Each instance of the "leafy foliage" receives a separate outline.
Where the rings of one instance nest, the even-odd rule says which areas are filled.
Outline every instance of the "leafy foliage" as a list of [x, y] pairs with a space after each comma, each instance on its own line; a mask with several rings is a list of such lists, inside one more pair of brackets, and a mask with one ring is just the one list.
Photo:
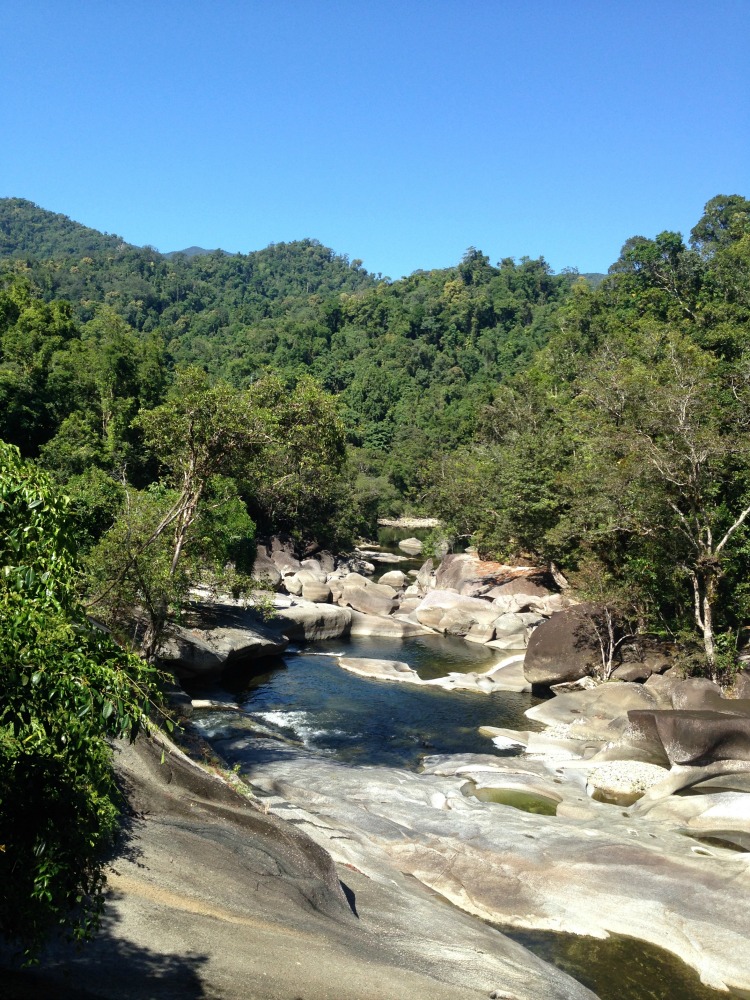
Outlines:
[[27, 239], [17, 225], [0, 303], [0, 390], [5, 433], [80, 490], [77, 504], [86, 546], [111, 523], [118, 488], [95, 478], [93, 470], [136, 489], [183, 490], [167, 449], [184, 434], [175, 417], [172, 367], [196, 364], [208, 373], [200, 393], [237, 392], [262, 414], [263, 441], [232, 468], [221, 468], [263, 533], [278, 530], [336, 544], [406, 506], [441, 515], [456, 537], [471, 537], [487, 555], [551, 560], [638, 625], [675, 634], [699, 633], [711, 664], [747, 615], [749, 468], [744, 440], [750, 396], [750, 202], [738, 195], [718, 195], [707, 203], [688, 243], [675, 231], [628, 238], [607, 276], [553, 275], [543, 259], [491, 261], [473, 246], [454, 268], [416, 273], [392, 283], [310, 240], [274, 245], [252, 254], [161, 255], [149, 248], [103, 246], [77, 258], [76, 236], [50, 219], [56, 242], [47, 260], [38, 253], [31, 209]]
[[118, 829], [119, 798], [113, 778], [106, 738], [114, 735], [135, 738], [151, 697], [154, 675], [142, 661], [126, 654], [102, 631], [86, 621], [76, 597], [76, 571], [69, 544], [68, 501], [57, 492], [49, 476], [24, 461], [15, 447], [0, 441], [0, 665], [3, 691], [0, 712], [0, 873], [3, 889], [0, 905], [0, 933], [24, 947], [30, 956], [52, 930], [68, 927], [76, 937], [85, 937], [95, 927], [102, 903], [105, 853]]
[[750, 455], [746, 440], [750, 410], [748, 322], [750, 318], [750, 216], [743, 198], [721, 196], [709, 202], [688, 249], [678, 233], [663, 232], [653, 240], [638, 236], [627, 241], [608, 278], [594, 290], [579, 284], [555, 315], [556, 329], [528, 367], [496, 390], [492, 404], [485, 409], [480, 440], [454, 453], [449, 459], [450, 479], [434, 470], [430, 487], [438, 510], [463, 533], [471, 533], [484, 552], [502, 556], [524, 553], [561, 563], [584, 595], [596, 598], [641, 629], [654, 628], [678, 637], [691, 630], [700, 636], [708, 669], [715, 677], [726, 662], [727, 634], [735, 634], [747, 616], [748, 520], [750, 516]]

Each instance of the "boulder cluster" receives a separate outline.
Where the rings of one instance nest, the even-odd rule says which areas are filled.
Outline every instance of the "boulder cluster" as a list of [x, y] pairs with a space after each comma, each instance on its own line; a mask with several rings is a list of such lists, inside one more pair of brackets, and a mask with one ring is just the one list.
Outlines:
[[[350, 621], [343, 617], [341, 634], [378, 634], [406, 636], [430, 631], [456, 636], [503, 650], [525, 649], [533, 628], [569, 602], [546, 586], [539, 569], [482, 561], [473, 553], [447, 555], [436, 569], [430, 558], [416, 571], [389, 570], [374, 582], [375, 562], [395, 561], [400, 558], [360, 549], [354, 556], [335, 558], [326, 551], [298, 561], [290, 544], [274, 538], [267, 546], [259, 547], [254, 572], [258, 581], [297, 600], [287, 609], [279, 608], [279, 615], [301, 622], [309, 618], [311, 625], [303, 630], [305, 639], [323, 638], [312, 621], [316, 614], [308, 605], [334, 605], [352, 612]], [[422, 544], [416, 539], [408, 539], [399, 545], [413, 555]], [[307, 613], [294, 609], [308, 607]]]

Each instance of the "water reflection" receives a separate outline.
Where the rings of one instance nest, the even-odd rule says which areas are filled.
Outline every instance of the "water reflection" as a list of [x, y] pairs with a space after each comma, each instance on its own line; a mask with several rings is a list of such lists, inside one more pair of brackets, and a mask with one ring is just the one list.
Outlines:
[[695, 972], [668, 952], [648, 943], [616, 935], [603, 939], [553, 932], [521, 930], [499, 926], [500, 930], [542, 958], [566, 972], [592, 990], [603, 1000], [718, 1000], [734, 996], [730, 993], [716, 991], [704, 986]]
[[[486, 669], [498, 660], [497, 653], [458, 639], [428, 636], [411, 639], [361, 638], [317, 643], [295, 655], [268, 661], [263, 673], [236, 672], [224, 679], [223, 686], [253, 720], [295, 742], [303, 752], [326, 754], [350, 763], [417, 767], [424, 756], [437, 753], [501, 753], [477, 731], [483, 725], [525, 729], [524, 711], [533, 704], [531, 695], [507, 693], [485, 695], [428, 689], [365, 679], [344, 671], [328, 653], [406, 661], [425, 679], [452, 671]], [[211, 712], [201, 722], [208, 735], [232, 745], [233, 762], [251, 757], [255, 744], [249, 740], [249, 725], [240, 717]]]

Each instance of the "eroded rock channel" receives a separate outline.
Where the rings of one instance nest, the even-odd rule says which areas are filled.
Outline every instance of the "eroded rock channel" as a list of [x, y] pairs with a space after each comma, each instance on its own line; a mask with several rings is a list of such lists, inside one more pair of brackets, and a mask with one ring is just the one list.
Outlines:
[[[746, 704], [695, 681], [680, 681], [659, 658], [620, 670], [620, 679], [599, 686], [584, 676], [545, 701], [530, 694], [527, 643], [565, 615], [560, 599], [530, 583], [490, 584], [480, 596], [460, 595], [470, 564], [453, 560], [453, 589], [421, 570], [423, 594], [412, 611], [402, 585], [399, 600], [375, 590], [366, 597], [394, 603], [367, 612], [351, 608], [373, 584], [345, 576], [336, 602], [280, 601], [279, 626], [291, 642], [279, 660], [226, 672], [219, 686], [195, 688], [196, 723], [227, 760], [244, 771], [268, 812], [288, 820], [331, 853], [336, 862], [381, 883], [404, 872], [469, 913], [523, 936], [609, 1000], [646, 997], [700, 1000], [715, 993], [750, 996], [750, 962], [743, 943], [750, 916], [747, 892], [750, 875], [750, 796]], [[600, 958], [611, 934], [612, 974], [586, 979], [586, 940]], [[570, 671], [563, 655], [556, 661], [538, 640], [537, 670]], [[554, 948], [532, 934], [563, 934]], [[632, 981], [615, 967], [623, 962], [639, 972]], [[483, 590], [474, 578], [467, 589]]]

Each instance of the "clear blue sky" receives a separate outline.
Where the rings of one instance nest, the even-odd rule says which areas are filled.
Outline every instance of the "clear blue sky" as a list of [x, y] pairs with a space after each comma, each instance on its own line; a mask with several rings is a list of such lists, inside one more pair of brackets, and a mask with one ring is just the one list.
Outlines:
[[687, 234], [708, 199], [718, 193], [750, 195], [750, 0], [450, 0], [127, 0], [6, 0], [1, 6], [0, 195], [24, 197], [99, 229], [166, 251], [194, 244], [245, 252], [274, 242], [310, 236], [390, 277], [455, 263], [471, 244], [491, 257], [544, 255], [555, 269], [606, 270], [626, 238], [674, 228]]

